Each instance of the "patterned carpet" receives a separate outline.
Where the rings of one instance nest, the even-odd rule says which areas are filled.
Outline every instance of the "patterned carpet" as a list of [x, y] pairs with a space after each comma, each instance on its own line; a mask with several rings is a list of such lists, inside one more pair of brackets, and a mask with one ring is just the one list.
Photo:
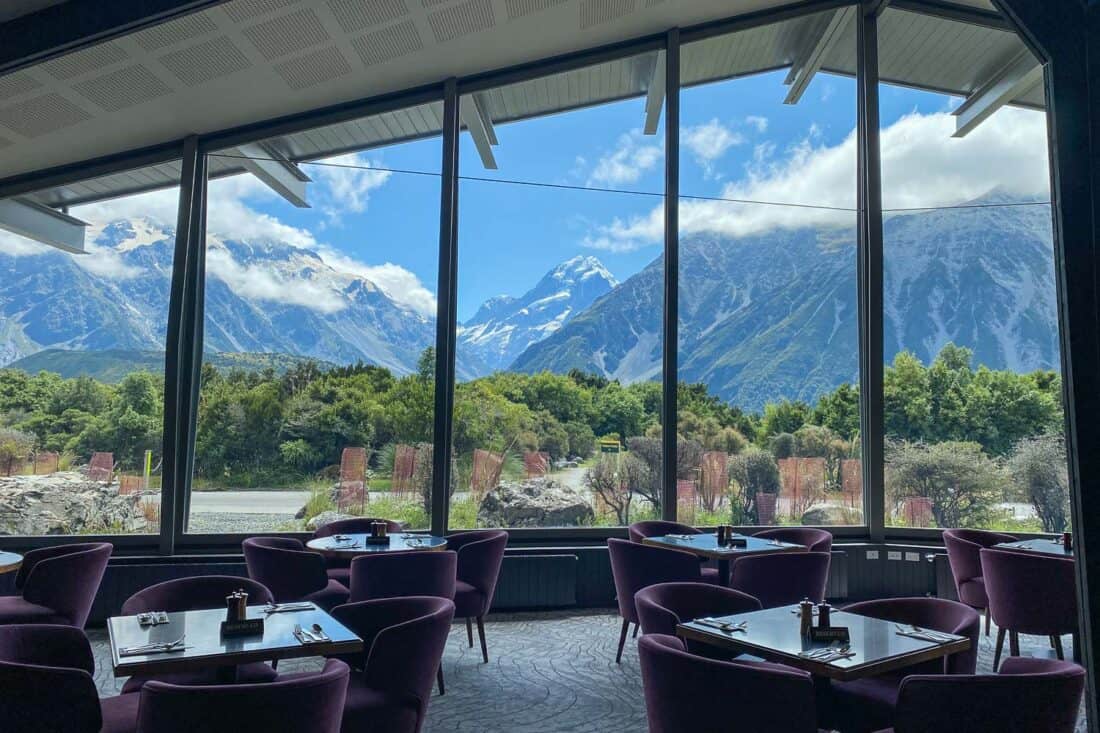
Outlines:
[[[643, 732], [647, 726], [635, 645], [628, 642], [621, 666], [613, 662], [620, 620], [605, 611], [499, 614], [485, 622], [491, 663], [482, 664], [479, 647], [468, 648], [463, 624], [454, 625], [444, 659], [446, 695], [433, 697], [424, 731], [432, 733], [552, 733]], [[102, 696], [116, 694], [123, 681], [112, 677], [105, 629], [89, 631], [97, 661], [97, 682]], [[1021, 653], [1027, 656], [1051, 655], [1046, 638], [1021, 637]], [[981, 637], [978, 672], [991, 671], [996, 630], [991, 637]], [[280, 663], [280, 671], [294, 671], [318, 668], [317, 659]], [[1065, 638], [1067, 656], [1071, 653], [1069, 638]], [[1085, 732], [1083, 716], [1077, 730]]]

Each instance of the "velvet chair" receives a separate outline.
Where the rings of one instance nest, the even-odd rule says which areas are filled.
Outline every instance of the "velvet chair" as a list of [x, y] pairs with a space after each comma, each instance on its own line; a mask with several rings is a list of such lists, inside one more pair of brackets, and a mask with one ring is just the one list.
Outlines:
[[[248, 578], [215, 575], [182, 578], [166, 581], [146, 588], [133, 595], [123, 603], [121, 612], [125, 617], [153, 611], [177, 612], [225, 607], [225, 597], [237, 590], [243, 590], [249, 594], [249, 605], [262, 605], [274, 600], [269, 590], [261, 584]], [[179, 685], [211, 685], [217, 683], [216, 670], [212, 669], [157, 675], [154, 679]], [[272, 681], [276, 676], [275, 670], [268, 664], [259, 662], [238, 666], [237, 678], [240, 683]], [[152, 678], [135, 676], [127, 680], [122, 687], [122, 693], [139, 691], [144, 683]]]
[[1076, 637], [1078, 626], [1077, 604], [1074, 561], [1070, 559], [1009, 550], [981, 549], [980, 554], [990, 613], [998, 628], [994, 659], [994, 670], [998, 669], [1006, 632], [1010, 638], [1010, 655], [1019, 656], [1019, 634], [1031, 634], [1049, 637], [1059, 659], [1064, 659], [1061, 634], [1074, 634], [1074, 653], [1079, 655], [1080, 646]]
[[730, 587], [757, 598], [764, 609], [797, 603], [806, 598], [819, 603], [824, 599], [831, 555], [821, 552], [789, 552], [776, 554], [744, 557], [735, 561], [731, 571]]
[[634, 601], [641, 628], [643, 634], [661, 634], [675, 637], [677, 624], [705, 616], [721, 616], [744, 613], [761, 609], [761, 604], [757, 599], [739, 591], [707, 583], [685, 582], [670, 582], [651, 585], [636, 592]]
[[978, 641], [981, 628], [981, 620], [978, 612], [964, 604], [945, 599], [918, 597], [912, 598], [882, 599], [855, 603], [843, 608], [846, 612], [968, 637], [971, 643], [969, 650], [888, 673], [848, 682], [835, 682], [828, 687], [829, 704], [822, 714], [829, 724], [846, 732], [872, 731], [889, 726], [894, 719], [895, 709], [902, 680], [909, 675], [973, 675], [976, 669]]
[[650, 733], [698, 733], [702, 731], [735, 731], [742, 733], [817, 733], [815, 695], [812, 677], [804, 671], [765, 662], [727, 662], [700, 657], [687, 652], [678, 638], [660, 634], [645, 634], [637, 643]]
[[636, 592], [653, 584], [678, 581], [703, 582], [697, 557], [685, 552], [640, 544], [624, 540], [612, 538], [607, 541], [618, 606], [623, 620], [615, 662], [620, 663], [630, 624], [635, 624], [635, 635], [637, 631], [639, 620], [634, 601]]
[[997, 544], [1016, 541], [1016, 537], [1009, 534], [982, 530], [960, 529], [945, 529], [942, 535], [959, 600], [975, 609], [985, 612], [985, 632], [987, 636], [990, 631], [990, 615], [980, 557], [980, 550]]
[[79, 543], [32, 550], [26, 553], [14, 584], [21, 595], [0, 597], [0, 624], [37, 623], [70, 625], [80, 629], [84, 627], [113, 549], [111, 543]]
[[333, 616], [365, 641], [365, 653], [346, 659], [358, 670], [351, 676], [341, 730], [345, 733], [384, 731], [388, 733], [418, 733], [421, 729], [430, 699], [432, 686], [438, 670], [454, 616], [454, 604], [448, 599], [424, 596], [407, 596], [346, 604], [333, 609]]
[[244, 540], [242, 546], [249, 576], [269, 589], [276, 602], [311, 601], [323, 609], [328, 610], [347, 601], [350, 591], [342, 584], [329, 578], [326, 574], [323, 557], [318, 553], [308, 551], [300, 541], [292, 538], [258, 537]]
[[821, 529], [810, 527], [782, 527], [758, 532], [752, 535], [759, 538], [776, 540], [805, 546], [809, 552], [820, 552], [827, 553], [831, 552], [833, 537], [831, 533]]
[[0, 627], [0, 729], [7, 733], [131, 733], [135, 730], [139, 695], [129, 694], [99, 700], [93, 675], [95, 665], [91, 647], [82, 630], [65, 625], [39, 624], [14, 624]]
[[[429, 596], [453, 600], [455, 594], [458, 553], [449, 551], [419, 551], [359, 556], [351, 562], [351, 603], [387, 598], [414, 596]], [[440, 664], [437, 676], [440, 694], [445, 694], [443, 669]]]
[[961, 676], [957, 675], [910, 676], [902, 682], [893, 729], [884, 729], [879, 733], [942, 733], [946, 731], [964, 731], [968, 733], [1073, 733], [1085, 684], [1085, 671], [1075, 664], [1047, 659], [1009, 658], [996, 675]]
[[349, 678], [349, 666], [338, 660], [328, 660], [321, 671], [284, 675], [274, 682], [207, 686], [177, 685], [156, 681], [149, 682], [141, 689], [137, 733], [273, 733], [339, 733]]
[[[374, 518], [357, 517], [333, 521], [319, 527], [314, 531], [314, 538], [321, 538], [339, 534], [349, 535], [356, 534], [371, 534], [371, 524], [377, 522], [385, 522], [388, 533], [398, 533], [404, 530], [403, 524], [399, 522], [382, 518]], [[346, 587], [350, 587], [350, 561], [345, 558], [325, 557], [325, 564], [328, 577], [339, 582]]]
[[509, 536], [505, 530], [486, 530], [457, 533], [447, 537], [448, 547], [458, 553], [457, 576], [455, 594], [456, 617], [465, 618], [469, 647], [473, 648], [473, 634], [471, 620], [476, 619], [478, 633], [484, 663], [489, 663], [484, 627], [484, 617], [491, 606]]
[[[644, 538], [662, 536], [670, 534], [702, 534], [702, 531], [689, 525], [663, 520], [646, 520], [633, 523], [628, 528], [629, 537], [632, 542], [641, 543]], [[703, 558], [699, 558], [700, 562], [704, 564], [701, 570], [703, 582], [725, 585], [728, 583], [728, 579], [719, 579], [717, 568], [714, 563]]]

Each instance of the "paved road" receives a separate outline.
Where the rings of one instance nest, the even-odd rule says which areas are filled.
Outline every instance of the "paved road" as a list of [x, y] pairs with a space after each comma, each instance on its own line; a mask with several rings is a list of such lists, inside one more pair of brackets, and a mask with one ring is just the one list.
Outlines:
[[232, 514], [279, 514], [294, 515], [310, 498], [310, 491], [282, 490], [256, 490], [252, 491], [201, 491], [193, 492], [191, 500], [191, 513]]

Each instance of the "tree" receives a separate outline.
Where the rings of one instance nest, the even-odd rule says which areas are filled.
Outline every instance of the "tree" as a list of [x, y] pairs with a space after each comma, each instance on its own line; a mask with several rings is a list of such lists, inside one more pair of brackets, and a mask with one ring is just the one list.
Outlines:
[[1065, 445], [1061, 437], [1052, 435], [1022, 439], [1015, 446], [1007, 464], [1011, 479], [1033, 505], [1045, 531], [1053, 533], [1063, 532], [1069, 524], [1069, 492]]
[[846, 440], [853, 440], [860, 433], [860, 404], [858, 387], [854, 386], [849, 383], [843, 383], [831, 392], [822, 396], [813, 410], [812, 417], [812, 423], [827, 428]]
[[773, 436], [769, 442], [768, 447], [775, 459], [779, 460], [791, 457], [795, 452], [795, 438], [791, 433], [783, 432]]
[[597, 394], [594, 401], [594, 412], [598, 416], [594, 431], [597, 435], [606, 435], [614, 433], [624, 437], [641, 435], [644, 427], [643, 421], [645, 414], [644, 405], [637, 395], [620, 387], [617, 383], [610, 383], [608, 387]]
[[631, 505], [637, 486], [651, 481], [648, 467], [641, 459], [629, 454], [601, 455], [595, 466], [586, 471], [583, 481], [585, 486], [608, 508], [614, 513], [618, 524], [625, 525], [629, 523]]
[[651, 506], [658, 510], [661, 505], [662, 495], [662, 442], [659, 433], [656, 437], [644, 436], [627, 437], [626, 443], [630, 457], [644, 465], [646, 471], [636, 471], [633, 475], [634, 480], [631, 486], [634, 492], [642, 495]]
[[758, 493], [778, 494], [780, 490], [780, 477], [778, 467], [771, 452], [751, 447], [741, 454], [731, 457], [728, 466], [729, 478], [740, 488], [741, 510], [742, 516], [754, 524], [758, 519], [756, 498]]
[[569, 421], [563, 426], [568, 436], [570, 453], [583, 459], [587, 458], [594, 452], [596, 444], [596, 438], [592, 429], [586, 423], [578, 421]]
[[897, 506], [905, 497], [922, 497], [930, 500], [932, 513], [938, 526], [942, 528], [983, 526], [988, 523], [994, 505], [1001, 495], [1001, 488], [1006, 482], [1002, 469], [985, 454], [979, 444], [972, 442], [946, 441], [934, 444], [910, 443], [897, 443], [889, 447], [887, 454], [887, 491]]
[[19, 470], [28, 459], [35, 446], [35, 439], [33, 435], [9, 428], [0, 428], [0, 470], [6, 475], [10, 475], [15, 471]]
[[779, 433], [792, 433], [810, 420], [811, 416], [811, 409], [805, 402], [797, 401], [783, 400], [777, 403], [768, 403], [765, 407], [759, 431], [760, 437], [765, 440]]

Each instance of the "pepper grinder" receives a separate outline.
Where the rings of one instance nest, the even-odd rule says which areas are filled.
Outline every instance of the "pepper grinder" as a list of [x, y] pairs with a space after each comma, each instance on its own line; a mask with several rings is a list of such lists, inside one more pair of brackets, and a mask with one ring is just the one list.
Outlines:
[[802, 637], [809, 637], [812, 626], [812, 621], [814, 604], [806, 597], [799, 605], [800, 609], [800, 623], [801, 621], [800, 632]]
[[248, 593], [242, 589], [240, 589], [236, 592], [237, 614], [237, 620], [244, 620], [247, 615], [247, 607]]
[[226, 620], [229, 624], [240, 620], [240, 609], [237, 598], [237, 593], [235, 592], [226, 597], [227, 613]]
[[1072, 551], [1072, 536], [1070, 532], [1064, 532], [1062, 536], [1062, 543], [1064, 548], [1066, 552]]
[[818, 623], [818, 628], [828, 628], [831, 626], [830, 617], [831, 606], [826, 602], [822, 602], [818, 607], [819, 616]]

